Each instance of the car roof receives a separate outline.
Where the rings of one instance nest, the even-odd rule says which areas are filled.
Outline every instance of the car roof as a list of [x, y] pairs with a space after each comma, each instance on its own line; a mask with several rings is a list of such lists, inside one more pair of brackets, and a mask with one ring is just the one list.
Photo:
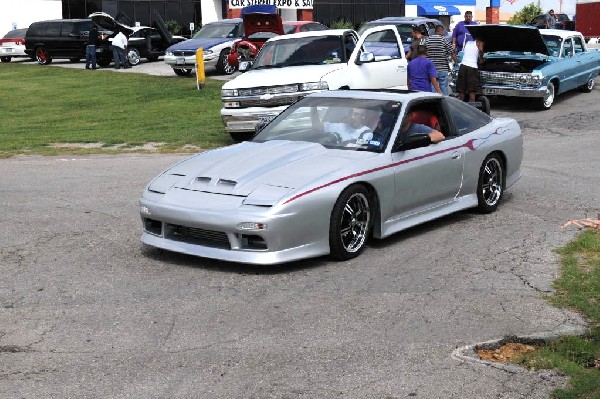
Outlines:
[[223, 24], [237, 24], [242, 22], [242, 19], [240, 18], [232, 18], [230, 19], [224, 19], [211, 22], [210, 22], [204, 25]]
[[439, 20], [431, 18], [421, 17], [385, 17], [379, 19], [367, 22], [368, 23], [410, 23], [433, 22], [440, 22]]
[[342, 36], [348, 33], [356, 33], [350, 29], [326, 29], [328, 30], [313, 31], [296, 33], [284, 35], [277, 36], [268, 40], [270, 41], [283, 40], [287, 40], [295, 38], [307, 37], [316, 36]]
[[568, 30], [556, 29], [539, 29], [540, 33], [543, 35], [547, 35], [558, 36], [562, 38], [566, 38], [574, 36], [579, 36], [578, 32]]

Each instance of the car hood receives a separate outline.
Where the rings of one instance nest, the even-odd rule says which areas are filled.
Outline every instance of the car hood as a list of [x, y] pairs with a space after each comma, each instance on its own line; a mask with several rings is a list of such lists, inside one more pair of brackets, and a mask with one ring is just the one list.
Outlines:
[[465, 26], [469, 31], [473, 37], [483, 40], [485, 52], [511, 51], [518, 52], [529, 52], [550, 55], [540, 32], [536, 27], [526, 26], [504, 25], [491, 25], [469, 25]]
[[338, 70], [347, 66], [344, 62], [336, 64], [307, 65], [299, 66], [294, 66], [279, 68], [271, 68], [252, 70], [241, 74], [232, 80], [227, 82], [223, 85], [223, 89], [249, 88], [261, 86], [276, 86], [299, 83], [316, 82], [321, 81], [324, 76], [334, 71]]
[[115, 32], [120, 31], [128, 36], [133, 33], [133, 29], [129, 26], [123, 24], [117, 21], [111, 16], [103, 12], [96, 12], [89, 15], [89, 17], [93, 22], [95, 24], [101, 28]]
[[271, 32], [282, 36], [285, 33], [283, 27], [282, 21], [275, 6], [263, 5], [251, 5], [243, 8], [241, 14], [243, 20], [244, 32], [244, 38], [258, 32]]
[[203, 38], [199, 39], [189, 39], [175, 44], [169, 47], [168, 51], [177, 50], [197, 50], [198, 48], [202, 48], [205, 50], [211, 49], [213, 47], [227, 42], [231, 42], [234, 40], [231, 38]]
[[263, 143], [247, 142], [199, 154], [176, 165], [154, 180], [149, 187], [151, 191], [167, 193], [171, 188], [200, 191], [210, 193], [250, 197], [264, 205], [272, 205], [279, 199], [297, 189], [302, 188], [328, 175], [334, 180], [341, 177], [334, 172], [357, 163], [358, 159], [367, 159], [378, 155], [373, 153], [338, 150], [330, 150], [317, 143], [282, 141], [272, 141]]

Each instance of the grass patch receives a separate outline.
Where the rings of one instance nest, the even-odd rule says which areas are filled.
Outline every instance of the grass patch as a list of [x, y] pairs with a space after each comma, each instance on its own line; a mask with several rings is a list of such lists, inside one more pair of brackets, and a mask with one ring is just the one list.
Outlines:
[[219, 111], [221, 107], [220, 92], [223, 82], [207, 78], [205, 89], [197, 90], [194, 80], [174, 77], [160, 77], [141, 74], [115, 73], [111, 71], [100, 71], [3, 63], [0, 67], [0, 101], [4, 115], [0, 128], [0, 157], [8, 157], [19, 153], [50, 155], [65, 153], [73, 154], [80, 153], [107, 152], [106, 147], [83, 148], [51, 145], [57, 143], [101, 143], [105, 146], [124, 144], [121, 148], [112, 150], [119, 153], [148, 142], [164, 143], [159, 151], [171, 152], [176, 151], [192, 152], [227, 145], [232, 143], [222, 124]]
[[555, 294], [548, 298], [555, 306], [570, 308], [582, 313], [587, 319], [590, 325], [590, 329], [586, 335], [579, 337], [564, 337], [548, 344], [529, 354], [522, 356], [519, 362], [528, 367], [539, 369], [557, 369], [561, 370], [571, 377], [569, 389], [558, 389], [553, 392], [553, 397], [563, 399], [600, 399], [600, 231], [587, 229], [576, 237], [572, 242], [557, 250], [561, 257], [561, 276], [554, 282]]

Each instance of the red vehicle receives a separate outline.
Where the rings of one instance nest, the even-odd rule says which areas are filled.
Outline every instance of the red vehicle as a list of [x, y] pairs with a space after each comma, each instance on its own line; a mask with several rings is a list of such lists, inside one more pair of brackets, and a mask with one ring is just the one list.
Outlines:
[[328, 30], [326, 29], [330, 29], [327, 26], [315, 21], [284, 21], [283, 24], [284, 34], [290, 34], [302, 32]]
[[578, 0], [576, 4], [576, 30], [583, 34], [583, 35], [587, 42], [590, 38], [600, 38], [600, 1], [596, 0]]
[[230, 53], [227, 59], [230, 65], [237, 67], [240, 61], [253, 60], [264, 43], [270, 38], [279, 35], [284, 34], [283, 24], [275, 6], [269, 5], [253, 5], [242, 8], [241, 16], [243, 21], [244, 33], [243, 38], [232, 45]]

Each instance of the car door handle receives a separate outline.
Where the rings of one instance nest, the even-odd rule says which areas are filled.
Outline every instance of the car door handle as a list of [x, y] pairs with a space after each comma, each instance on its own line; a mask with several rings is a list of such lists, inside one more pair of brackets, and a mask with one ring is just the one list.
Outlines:
[[454, 159], [460, 159], [461, 157], [461, 156], [460, 152], [453, 152], [451, 158]]

